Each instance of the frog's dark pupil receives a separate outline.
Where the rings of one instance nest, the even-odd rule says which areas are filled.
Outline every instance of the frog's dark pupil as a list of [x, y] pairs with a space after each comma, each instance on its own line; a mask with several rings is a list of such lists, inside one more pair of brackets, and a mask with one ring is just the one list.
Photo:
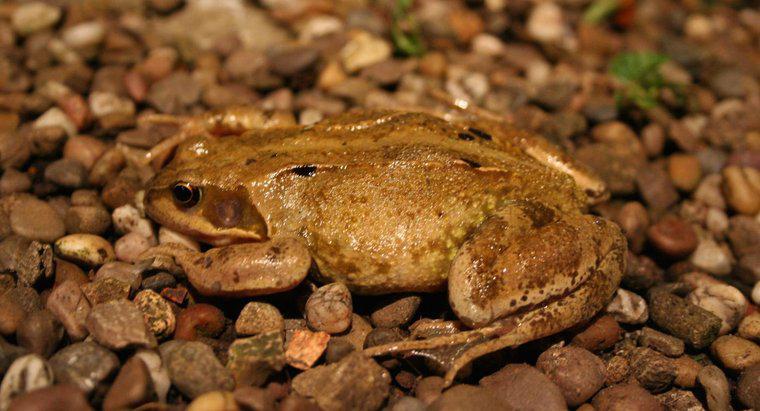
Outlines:
[[185, 206], [189, 207], [195, 205], [198, 201], [200, 197], [200, 192], [198, 188], [191, 185], [189, 183], [179, 182], [174, 185], [172, 189], [172, 193], [175, 200], [179, 203]]
[[317, 166], [305, 165], [303, 166], [298, 166], [291, 169], [292, 172], [300, 176], [309, 177], [314, 175], [316, 171]]

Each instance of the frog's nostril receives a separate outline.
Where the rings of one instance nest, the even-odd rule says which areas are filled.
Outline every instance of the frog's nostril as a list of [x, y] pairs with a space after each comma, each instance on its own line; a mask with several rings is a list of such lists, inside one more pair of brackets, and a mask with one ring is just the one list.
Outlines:
[[236, 198], [229, 198], [215, 202], [210, 213], [206, 216], [217, 226], [227, 228], [233, 227], [238, 225], [241, 219], [243, 212], [241, 202]]

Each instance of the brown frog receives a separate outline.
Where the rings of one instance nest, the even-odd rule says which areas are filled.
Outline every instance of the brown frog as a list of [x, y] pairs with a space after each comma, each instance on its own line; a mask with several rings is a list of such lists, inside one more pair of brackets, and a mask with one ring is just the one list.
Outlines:
[[553, 334], [590, 319], [606, 304], [618, 285], [624, 268], [625, 240], [617, 226], [600, 217], [585, 214], [588, 205], [606, 199], [605, 184], [544, 139], [493, 120], [446, 120], [426, 113], [377, 111], [348, 113], [310, 126], [254, 127], [241, 109], [208, 114], [187, 126], [173, 160], [150, 182], [145, 195], [145, 212], [160, 224], [217, 246], [204, 254], [173, 248], [171, 252], [188, 274], [190, 281], [202, 294], [246, 296], [289, 290], [306, 276], [313, 258], [321, 282], [340, 281], [357, 294], [439, 291], [447, 286], [450, 304], [460, 321], [475, 329], [451, 336], [397, 343], [366, 350], [372, 355], [482, 340], [489, 340], [470, 349], [455, 362], [445, 379], [449, 385], [461, 366], [483, 354]]

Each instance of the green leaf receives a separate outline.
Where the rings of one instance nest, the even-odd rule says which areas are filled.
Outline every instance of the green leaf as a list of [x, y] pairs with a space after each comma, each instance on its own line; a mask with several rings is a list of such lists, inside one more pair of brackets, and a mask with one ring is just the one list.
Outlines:
[[418, 56], [424, 54], [425, 48], [419, 30], [419, 28], [411, 12], [413, 0], [396, 0], [392, 15], [391, 36], [394, 45], [396, 49], [400, 54], [408, 56]]
[[614, 13], [616, 12], [620, 5], [619, 0], [596, 0], [585, 10], [583, 17], [583, 22], [590, 24], [597, 24], [605, 20]]
[[619, 100], [628, 101], [643, 109], [649, 109], [655, 107], [658, 103], [658, 99], [661, 89], [667, 85], [659, 71], [660, 66], [667, 61], [668, 57], [657, 53], [647, 52], [624, 52], [614, 57], [610, 65], [610, 73], [623, 85], [623, 89], [618, 96]]

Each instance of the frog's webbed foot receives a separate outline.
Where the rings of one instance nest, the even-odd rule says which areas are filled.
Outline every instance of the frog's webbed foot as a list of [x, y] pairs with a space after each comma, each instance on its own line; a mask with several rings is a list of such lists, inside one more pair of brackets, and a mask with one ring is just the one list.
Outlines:
[[208, 296], [224, 296], [245, 297], [271, 294], [289, 290], [301, 283], [308, 273], [312, 262], [308, 249], [296, 238], [277, 238], [264, 242], [235, 244], [221, 247], [212, 248], [205, 252], [200, 252], [175, 244], [164, 244], [148, 250], [141, 255], [141, 259], [161, 257], [171, 257], [183, 269], [188, 280], [200, 294]]
[[292, 125], [296, 122], [293, 117], [276, 112], [270, 115], [259, 109], [251, 106], [234, 106], [223, 109], [214, 110], [195, 116], [178, 116], [162, 114], [152, 114], [141, 117], [139, 121], [141, 125], [148, 124], [162, 124], [175, 125], [179, 127], [179, 132], [169, 138], [165, 139], [148, 151], [145, 157], [145, 162], [151, 164], [156, 170], [160, 168], [176, 147], [189, 137], [201, 135], [223, 136], [234, 135], [239, 135], [249, 130], [264, 128], [272, 128]]
[[580, 214], [562, 214], [540, 204], [529, 202], [514, 202], [484, 222], [460, 249], [451, 266], [449, 277], [449, 298], [452, 308], [460, 319], [475, 330], [425, 340], [401, 342], [394, 345], [373, 347], [366, 352], [373, 355], [433, 348], [469, 342], [479, 338], [488, 340], [470, 348], [454, 361], [445, 378], [447, 386], [451, 383], [460, 369], [476, 358], [507, 347], [512, 347], [559, 332], [590, 319], [605, 305], [618, 286], [624, 267], [625, 241], [618, 228], [607, 220]]

